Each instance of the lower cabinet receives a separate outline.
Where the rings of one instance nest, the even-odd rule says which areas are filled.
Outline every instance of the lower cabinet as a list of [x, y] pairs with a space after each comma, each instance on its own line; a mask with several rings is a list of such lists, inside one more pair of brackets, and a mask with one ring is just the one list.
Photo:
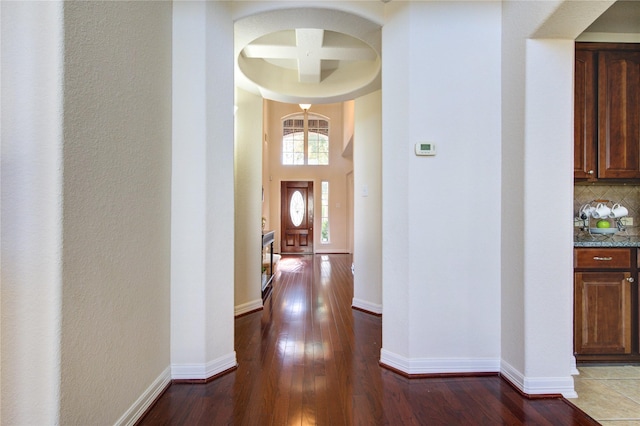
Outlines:
[[574, 253], [574, 352], [578, 361], [602, 362], [621, 361], [640, 361], [638, 349], [639, 320], [638, 315], [638, 289], [637, 285], [638, 269], [637, 250], [633, 248], [575, 248]]
[[631, 274], [627, 272], [585, 272], [575, 274], [574, 318], [575, 322], [574, 341], [575, 352], [581, 354], [631, 354], [631, 330], [632, 326], [631, 307]]

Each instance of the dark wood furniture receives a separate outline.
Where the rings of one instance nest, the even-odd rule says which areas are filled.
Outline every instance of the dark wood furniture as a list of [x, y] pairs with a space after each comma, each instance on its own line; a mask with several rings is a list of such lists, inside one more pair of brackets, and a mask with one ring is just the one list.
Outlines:
[[575, 64], [574, 131], [574, 178], [578, 181], [594, 181], [604, 179], [630, 180], [640, 179], [640, 43], [576, 43]]
[[[263, 301], [268, 296], [270, 291], [274, 274], [274, 268], [273, 247], [275, 231], [271, 230], [262, 232], [262, 262], [261, 289]], [[269, 264], [265, 266], [264, 261], [265, 248], [267, 249], [270, 260]]]
[[638, 249], [631, 247], [623, 248], [574, 248], [574, 350], [577, 361], [630, 362], [640, 361], [638, 342], [639, 327], [638, 306]]

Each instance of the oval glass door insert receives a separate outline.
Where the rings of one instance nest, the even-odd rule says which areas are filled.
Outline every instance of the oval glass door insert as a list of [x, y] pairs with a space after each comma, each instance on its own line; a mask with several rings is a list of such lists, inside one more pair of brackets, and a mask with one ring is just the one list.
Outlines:
[[305, 212], [305, 203], [302, 195], [300, 191], [295, 191], [292, 196], [290, 202], [289, 211], [291, 220], [294, 226], [298, 227], [302, 222], [304, 218]]

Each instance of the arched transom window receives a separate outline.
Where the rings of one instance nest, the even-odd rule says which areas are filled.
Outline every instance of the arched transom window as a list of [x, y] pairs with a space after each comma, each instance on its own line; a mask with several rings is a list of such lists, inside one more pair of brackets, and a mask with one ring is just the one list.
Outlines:
[[310, 114], [291, 116], [283, 119], [282, 160], [283, 165], [329, 165], [329, 123], [327, 119], [321, 116], [309, 113]]

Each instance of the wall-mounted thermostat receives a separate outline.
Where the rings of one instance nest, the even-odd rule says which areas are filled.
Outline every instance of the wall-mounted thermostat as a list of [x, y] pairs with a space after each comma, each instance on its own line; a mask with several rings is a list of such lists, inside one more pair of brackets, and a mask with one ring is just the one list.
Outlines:
[[415, 154], [419, 156], [435, 156], [436, 154], [436, 145], [430, 142], [421, 142], [415, 144]]

